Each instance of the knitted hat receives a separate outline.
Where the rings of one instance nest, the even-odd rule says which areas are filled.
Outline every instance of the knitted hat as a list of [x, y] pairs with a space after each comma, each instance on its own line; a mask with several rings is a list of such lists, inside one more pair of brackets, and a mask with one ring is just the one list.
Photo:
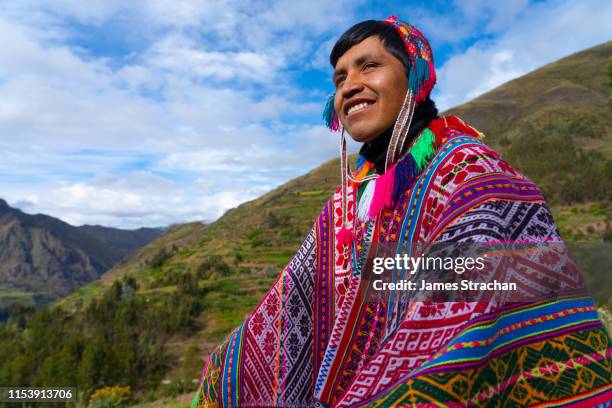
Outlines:
[[436, 81], [436, 76], [434, 68], [433, 54], [428, 41], [417, 28], [407, 23], [399, 21], [395, 14], [383, 21], [394, 27], [400, 36], [404, 44], [406, 52], [411, 63], [408, 80], [408, 85], [415, 97], [417, 104], [427, 98], [431, 92]]
[[[381, 21], [390, 25], [395, 29], [402, 40], [407, 55], [410, 62], [408, 81], [408, 87], [415, 99], [416, 104], [424, 100], [428, 97], [432, 90], [436, 81], [436, 76], [434, 68], [433, 54], [428, 41], [417, 28], [405, 22], [400, 21], [394, 14], [393, 16]], [[335, 93], [329, 96], [323, 115], [323, 118], [327, 127], [334, 131], [340, 130], [340, 123], [334, 108], [334, 99]]]

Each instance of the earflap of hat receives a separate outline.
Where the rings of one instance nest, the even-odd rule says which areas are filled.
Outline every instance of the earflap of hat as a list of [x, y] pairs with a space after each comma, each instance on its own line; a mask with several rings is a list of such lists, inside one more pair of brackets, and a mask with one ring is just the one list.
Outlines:
[[405, 49], [411, 63], [409, 72], [408, 85], [415, 97], [417, 103], [426, 99], [432, 91], [436, 81], [432, 50], [427, 40], [417, 28], [407, 23], [400, 21], [394, 14], [392, 16], [383, 21], [394, 27], [400, 36], [404, 44]]
[[332, 131], [340, 131], [341, 125], [337, 113], [335, 112], [334, 103], [335, 94], [331, 94], [328, 98], [323, 113], [323, 119], [326, 126]]

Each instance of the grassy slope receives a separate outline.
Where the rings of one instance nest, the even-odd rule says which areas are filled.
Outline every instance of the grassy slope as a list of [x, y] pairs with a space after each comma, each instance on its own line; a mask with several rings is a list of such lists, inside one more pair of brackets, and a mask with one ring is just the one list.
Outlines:
[[[204, 300], [207, 307], [199, 319], [201, 330], [194, 336], [173, 338], [167, 345], [167, 350], [176, 363], [174, 371], [167, 373], [168, 380], [178, 375], [178, 370], [185, 370], [184, 349], [193, 344], [204, 355], [254, 307], [311, 226], [315, 216], [338, 183], [338, 160], [333, 160], [257, 199], [229, 211], [217, 221], [208, 225], [194, 223], [176, 226], [142, 249], [97, 281], [82, 288], [61, 303], [71, 308], [96, 296], [114, 280], [127, 275], [137, 277], [144, 292], [173, 291], [174, 285], [156, 286], [155, 281], [170, 273], [194, 272], [210, 255], [219, 254], [234, 270], [229, 276], [202, 280], [199, 285], [212, 288]], [[460, 116], [489, 135], [488, 143], [503, 150], [516, 137], [534, 127], [546, 127], [559, 121], [566, 121], [577, 130], [575, 137], [590, 149], [608, 145], [605, 156], [610, 157], [610, 111], [608, 104], [606, 69], [607, 60], [612, 53], [612, 43], [608, 43], [549, 65], [500, 87], [450, 111]], [[553, 210], [562, 230], [583, 231], [585, 239], [600, 241], [602, 227], [610, 218], [610, 207], [596, 203], [598, 210], [591, 209], [594, 204], [555, 206]], [[173, 245], [180, 249], [160, 267], [152, 268], [146, 264], [162, 249]], [[197, 360], [187, 367], [195, 376], [202, 362]], [[598, 225], [593, 234], [588, 225]]]
[[[576, 125], [576, 138], [583, 139], [586, 135], [609, 141], [612, 136], [610, 126], [612, 113], [608, 104], [609, 94], [608, 76], [606, 74], [607, 66], [612, 55], [612, 42], [606, 43], [544, 66], [522, 77], [512, 80], [489, 92], [448, 111], [449, 114], [456, 114], [489, 136], [487, 142], [493, 145], [500, 145], [506, 137], [511, 140], [530, 127], [544, 128], [550, 125], [570, 121]], [[581, 123], [585, 128], [580, 129]]]

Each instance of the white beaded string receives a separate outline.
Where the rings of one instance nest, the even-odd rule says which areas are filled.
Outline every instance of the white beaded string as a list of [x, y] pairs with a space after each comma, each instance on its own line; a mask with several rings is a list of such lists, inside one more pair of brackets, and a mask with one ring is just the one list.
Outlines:
[[390, 142], [387, 151], [385, 165], [385, 173], [390, 166], [394, 163], [398, 153], [397, 150], [400, 138], [402, 138], [402, 145], [407, 135], [403, 131], [407, 125], [409, 126], [411, 121], [414, 108], [414, 98], [412, 97], [412, 93], [410, 89], [408, 89], [400, 112], [394, 126]]

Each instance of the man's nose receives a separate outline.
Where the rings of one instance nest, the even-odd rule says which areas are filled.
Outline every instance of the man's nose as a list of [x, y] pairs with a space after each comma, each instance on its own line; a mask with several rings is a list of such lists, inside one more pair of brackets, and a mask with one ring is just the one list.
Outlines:
[[343, 98], [349, 98], [360, 92], [363, 88], [363, 84], [360, 79], [358, 75], [348, 75], [345, 80], [341, 90]]

